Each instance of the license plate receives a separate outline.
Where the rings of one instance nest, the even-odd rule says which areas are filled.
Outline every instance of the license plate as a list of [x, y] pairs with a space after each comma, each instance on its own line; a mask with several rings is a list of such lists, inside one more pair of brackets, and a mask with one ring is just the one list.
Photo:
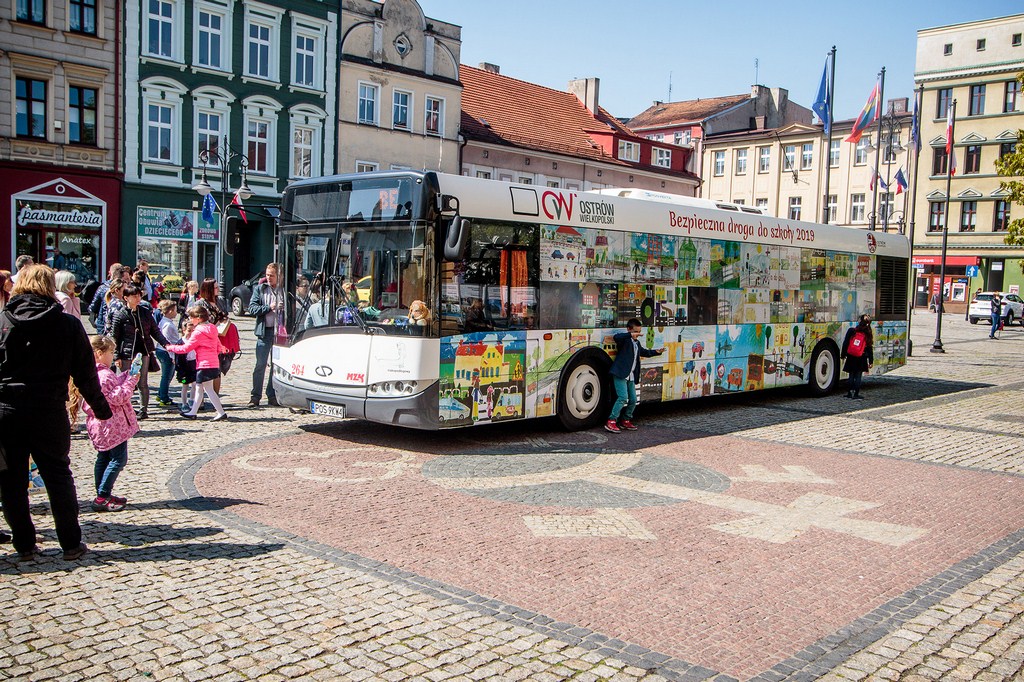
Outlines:
[[322, 415], [342, 418], [346, 418], [346, 407], [343, 405], [335, 405], [312, 402], [310, 404], [312, 413]]

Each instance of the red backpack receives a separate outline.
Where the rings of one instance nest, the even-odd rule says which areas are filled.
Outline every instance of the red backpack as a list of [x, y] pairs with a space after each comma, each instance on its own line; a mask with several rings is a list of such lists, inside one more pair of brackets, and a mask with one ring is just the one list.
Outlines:
[[867, 343], [867, 337], [862, 331], [856, 331], [852, 337], [847, 348], [847, 356], [858, 358], [863, 356], [865, 352]]

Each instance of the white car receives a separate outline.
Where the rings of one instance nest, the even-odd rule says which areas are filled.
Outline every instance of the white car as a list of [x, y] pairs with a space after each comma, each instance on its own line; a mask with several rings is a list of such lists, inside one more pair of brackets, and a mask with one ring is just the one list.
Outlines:
[[[1016, 321], [1024, 327], [1024, 300], [1019, 295], [1002, 293], [1002, 306], [1001, 313], [1006, 327]], [[981, 292], [971, 301], [968, 313], [970, 324], [977, 324], [979, 320], [989, 321], [991, 317], [991, 301], [996, 292]]]

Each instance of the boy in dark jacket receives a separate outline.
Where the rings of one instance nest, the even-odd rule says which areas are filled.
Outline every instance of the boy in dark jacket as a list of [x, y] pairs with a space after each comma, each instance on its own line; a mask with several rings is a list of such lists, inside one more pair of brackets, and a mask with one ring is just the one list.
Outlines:
[[[617, 434], [624, 430], [636, 430], [637, 428], [631, 421], [634, 410], [637, 404], [636, 387], [640, 377], [640, 358], [658, 356], [664, 352], [664, 348], [653, 350], [644, 348], [639, 341], [639, 337], [643, 330], [640, 320], [633, 318], [627, 322], [627, 332], [615, 334], [614, 337], [617, 347], [616, 357], [610, 369], [617, 397], [605, 426], [606, 430]], [[620, 426], [619, 419], [621, 414], [622, 420]]]

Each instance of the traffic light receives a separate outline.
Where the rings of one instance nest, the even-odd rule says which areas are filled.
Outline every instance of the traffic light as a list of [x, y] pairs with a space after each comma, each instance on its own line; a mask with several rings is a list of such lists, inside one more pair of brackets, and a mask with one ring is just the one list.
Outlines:
[[235, 247], [238, 241], [239, 228], [242, 222], [241, 218], [236, 216], [229, 216], [226, 221], [226, 229], [224, 245], [225, 250], [228, 255], [234, 255]]

